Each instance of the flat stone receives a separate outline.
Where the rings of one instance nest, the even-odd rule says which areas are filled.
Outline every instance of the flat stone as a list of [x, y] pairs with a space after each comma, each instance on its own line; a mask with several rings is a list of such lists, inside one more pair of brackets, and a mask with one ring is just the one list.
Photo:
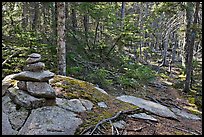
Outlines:
[[84, 107], [87, 109], [85, 110], [91, 110], [92, 109], [94, 104], [90, 101], [88, 100], [83, 99], [79, 99]]
[[17, 131], [13, 130], [8, 118], [8, 114], [7, 116], [6, 114], [2, 112], [2, 135], [16, 135], [17, 133]]
[[108, 107], [105, 102], [98, 102], [98, 106], [102, 108], [107, 108]]
[[167, 107], [157, 103], [151, 101], [145, 100], [141, 98], [134, 97], [134, 96], [123, 95], [118, 97], [117, 98], [117, 99], [122, 101], [127, 102], [134, 105], [144, 109], [151, 112], [155, 114], [163, 117], [167, 117], [176, 119], [177, 118], [175, 114], [169, 109]]
[[36, 58], [30, 57], [25, 61], [29, 64], [30, 64], [38, 62], [41, 60], [41, 57]]
[[197, 116], [186, 112], [177, 108], [171, 108], [171, 109], [175, 114], [180, 116], [184, 118], [195, 120], [201, 120], [201, 118]]
[[48, 106], [46, 107], [42, 107], [37, 109], [33, 109], [25, 124], [20, 130], [18, 134], [19, 135], [74, 135], [74, 134], [79, 126], [81, 123], [82, 125], [82, 120], [79, 118], [76, 117], [78, 116], [74, 113], [70, 111], [68, 111], [62, 108], [60, 108], [56, 106]]
[[122, 120], [118, 121], [113, 123], [113, 125], [117, 128], [121, 128], [119, 129], [125, 128], [126, 124], [126, 122]]
[[49, 80], [50, 79], [54, 77], [54, 73], [50, 72], [50, 71], [34, 72], [26, 71], [22, 71], [24, 72], [21, 72], [17, 74], [16, 73], [14, 77], [13, 78], [13, 79], [18, 80], [27, 81], [42, 82], [48, 82]]
[[17, 87], [21, 90], [23, 90], [27, 91], [27, 88], [26, 81], [20, 81], [17, 83]]
[[108, 93], [102, 89], [98, 87], [93, 87], [102, 93], [109, 95], [108, 94]]
[[14, 88], [9, 88], [8, 90], [9, 96], [13, 102], [19, 105], [28, 109], [36, 108], [41, 107], [45, 105], [45, 99], [43, 98], [36, 98], [32, 96], [25, 92], [25, 91]]
[[71, 100], [60, 98], [56, 98], [56, 104], [60, 107], [70, 111], [77, 112], [82, 112], [86, 111], [86, 108], [84, 107], [79, 99], [71, 99]]
[[41, 62], [36, 62], [38, 63], [29, 64], [25, 66], [24, 71], [28, 71], [37, 72], [43, 71], [45, 67], [45, 64]]
[[151, 116], [146, 114], [147, 113], [137, 113], [139, 114], [128, 115], [128, 117], [142, 119], [149, 120], [157, 122], [158, 120]]
[[39, 62], [41, 59], [41, 55], [36, 53], [31, 53], [33, 54], [28, 55], [28, 59], [25, 61], [29, 64]]
[[35, 97], [46, 98], [55, 98], [55, 90], [46, 82], [26, 82], [27, 86], [27, 89], [28, 93]]

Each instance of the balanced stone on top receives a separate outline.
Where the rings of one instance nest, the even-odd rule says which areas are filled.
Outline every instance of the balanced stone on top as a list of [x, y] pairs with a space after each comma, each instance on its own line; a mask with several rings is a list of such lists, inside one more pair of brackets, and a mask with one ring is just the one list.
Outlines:
[[28, 54], [29, 58], [25, 61], [29, 64], [30, 64], [38, 62], [41, 60], [41, 55], [36, 53], [33, 53], [29, 55]]

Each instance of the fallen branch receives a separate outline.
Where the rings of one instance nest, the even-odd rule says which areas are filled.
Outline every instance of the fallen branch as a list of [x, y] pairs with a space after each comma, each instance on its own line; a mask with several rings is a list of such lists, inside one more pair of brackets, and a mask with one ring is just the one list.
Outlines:
[[5, 60], [4, 61], [2, 64], [2, 68], [6, 62], [7, 62], [13, 57], [20, 53], [20, 50], [19, 50], [15, 52], [11, 55]]
[[90, 135], [94, 135], [93, 134], [98, 127], [104, 123], [108, 121], [113, 120], [117, 118], [122, 114], [131, 114], [136, 111], [140, 111], [138, 110], [144, 111], [144, 109], [140, 108], [138, 108], [134, 110], [120, 111], [118, 113], [117, 112], [115, 116], [105, 119], [103, 119], [103, 120], [98, 122], [95, 126], [95, 127], [92, 131]]
[[119, 117], [122, 112], [123, 111], [119, 111], [116, 115], [110, 118], [104, 119], [96, 124], [95, 128], [92, 130], [91, 134], [92, 136], [94, 132], [98, 127], [98, 126], [110, 120], [117, 119], [115, 118]]

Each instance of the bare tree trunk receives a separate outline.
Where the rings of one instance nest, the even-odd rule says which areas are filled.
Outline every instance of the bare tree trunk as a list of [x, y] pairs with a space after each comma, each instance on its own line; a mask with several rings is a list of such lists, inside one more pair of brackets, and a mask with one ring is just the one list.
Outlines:
[[34, 16], [33, 20], [32, 29], [34, 31], [38, 31], [36, 30], [37, 28], [38, 23], [39, 11], [39, 3], [37, 2], [35, 2], [34, 11]]
[[125, 11], [125, 2], [122, 2], [121, 15], [121, 25], [122, 31], [124, 27], [124, 23]]
[[77, 28], [77, 23], [76, 12], [75, 7], [76, 3], [74, 2], [72, 2], [71, 14], [72, 18], [72, 23], [73, 31], [76, 32]]
[[57, 47], [58, 63], [58, 73], [59, 75], [63, 75], [66, 76], [66, 54], [65, 37], [65, 2], [56, 2], [57, 6], [57, 11], [58, 13], [57, 18], [58, 16], [57, 21], [57, 35], [58, 33], [57, 39], [57, 43], [58, 47]]
[[28, 6], [27, 2], [23, 2], [23, 12], [22, 17], [23, 15], [22, 25], [22, 29], [23, 27], [26, 31], [26, 28], [28, 24]]
[[89, 19], [88, 14], [87, 12], [84, 16], [83, 22], [84, 24], [85, 37], [86, 41], [86, 45], [88, 46], [89, 50], [91, 49], [89, 45], [88, 34], [89, 25], [88, 27]]
[[[190, 88], [190, 84], [192, 71], [192, 67], [193, 53], [194, 46], [196, 33], [195, 28], [190, 28], [190, 33], [186, 43], [187, 45], [186, 44], [187, 48], [187, 56], [186, 71], [186, 76], [185, 85], [183, 91], [185, 92], [189, 92]], [[197, 23], [198, 16], [199, 6], [200, 2], [196, 2], [195, 9], [194, 18], [193, 25], [194, 27]], [[188, 19], [188, 27], [190, 27], [190, 22]], [[189, 7], [193, 5], [191, 5], [190, 6], [191, 2], [190, 4], [189, 2]]]

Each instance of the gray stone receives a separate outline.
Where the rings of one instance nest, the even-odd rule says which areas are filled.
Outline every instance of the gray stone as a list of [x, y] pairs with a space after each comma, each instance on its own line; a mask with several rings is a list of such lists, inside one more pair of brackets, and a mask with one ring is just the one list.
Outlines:
[[98, 102], [98, 106], [102, 108], [107, 108], [108, 107], [105, 102]]
[[56, 104], [60, 107], [65, 109], [68, 110], [75, 112], [82, 112], [86, 111], [86, 108], [84, 107], [79, 99], [75, 99], [67, 100], [69, 99], [56, 98]]
[[113, 123], [113, 125], [117, 128], [121, 128], [119, 129], [125, 128], [126, 124], [126, 122], [122, 120], [118, 121]]
[[108, 93], [102, 89], [98, 87], [93, 87], [102, 93], [109, 95], [108, 94]]
[[151, 116], [146, 114], [147, 113], [139, 113], [137, 114], [130, 115], [127, 117], [135, 118], [144, 119], [153, 121], [157, 122], [158, 120]]
[[9, 88], [8, 90], [9, 96], [13, 101], [15, 103], [19, 105], [28, 109], [35, 108], [37, 108], [45, 105], [45, 99], [43, 98], [36, 98], [30, 95], [24, 91], [14, 88]]
[[22, 126], [26, 119], [28, 115], [28, 110], [25, 110], [27, 109], [20, 107], [22, 108], [18, 109], [16, 108], [16, 104], [14, 104], [10, 98], [6, 95], [7, 96], [2, 97], [2, 112], [6, 114], [6, 116], [7, 114], [11, 125], [13, 129], [17, 130]]
[[24, 72], [21, 72], [17, 74], [16, 73], [14, 77], [13, 78], [13, 79], [18, 80], [28, 81], [41, 82], [48, 82], [49, 80], [50, 79], [54, 77], [54, 73], [53, 73], [49, 71], [35, 72], [26, 71], [22, 71]]
[[16, 104], [14, 104], [8, 95], [4, 95], [6, 96], [2, 97], [2, 112], [3, 112], [7, 114], [12, 113], [10, 112], [16, 111]]
[[28, 59], [25, 61], [29, 64], [39, 62], [41, 59], [41, 55], [36, 53], [31, 53], [33, 54], [28, 55]]
[[2, 96], [4, 96], [8, 89], [8, 88], [12, 86], [12, 85], [11, 81], [12, 79], [15, 75], [16, 74], [12, 74], [7, 76], [2, 80]]
[[27, 91], [27, 88], [26, 81], [20, 81], [17, 83], [17, 87], [21, 90], [23, 90]]
[[29, 92], [32, 96], [36, 97], [45, 98], [55, 98], [55, 90], [46, 82], [26, 82], [27, 86], [27, 88], [28, 94]]
[[137, 106], [151, 112], [155, 114], [163, 117], [167, 117], [176, 119], [177, 118], [175, 114], [165, 106], [162, 105], [151, 101], [146, 100], [132, 96], [124, 95], [117, 97], [117, 99], [122, 101], [127, 102], [129, 103]]
[[43, 71], [45, 67], [45, 64], [41, 62], [37, 62], [37, 63], [25, 65], [27, 66], [24, 68], [24, 71], [28, 71], [37, 72]]
[[28, 64], [35, 63], [39, 62], [41, 59], [41, 57], [37, 58], [29, 57], [26, 61]]
[[197, 120], [201, 120], [201, 118], [197, 116], [186, 112], [177, 108], [171, 108], [171, 109], [175, 114], [188, 119]]
[[6, 114], [2, 112], [2, 135], [16, 135], [17, 133], [17, 131], [13, 130], [9, 121], [8, 116], [7, 114], [6, 116]]
[[35, 58], [41, 58], [41, 55], [37, 53], [33, 53], [29, 55], [28, 56], [28, 57]]
[[9, 120], [11, 124], [13, 129], [18, 130], [22, 127], [25, 121], [28, 116], [28, 112], [29, 113], [27, 109], [26, 111], [26, 109], [21, 107], [21, 108], [17, 110], [10, 113], [9, 114]]
[[90, 101], [88, 100], [83, 99], [79, 99], [84, 107], [87, 109], [85, 110], [91, 110], [92, 109], [94, 104]]
[[82, 122], [82, 120], [81, 119], [76, 117], [77, 115], [72, 112], [66, 110], [55, 106], [50, 106], [48, 107], [44, 107], [36, 109], [33, 109], [25, 124], [20, 130], [18, 134], [21, 135], [74, 135], [74, 134], [76, 130]]

